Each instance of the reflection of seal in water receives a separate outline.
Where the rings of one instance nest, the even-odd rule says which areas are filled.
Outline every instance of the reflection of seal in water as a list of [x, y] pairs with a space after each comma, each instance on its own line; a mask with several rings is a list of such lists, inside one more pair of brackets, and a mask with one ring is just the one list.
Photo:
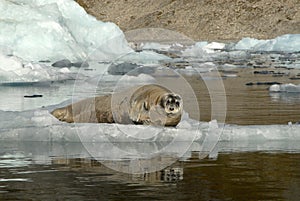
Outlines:
[[65, 121], [70, 123], [74, 122], [83, 123], [119, 123], [128, 124], [132, 123], [139, 124], [147, 124], [167, 126], [175, 126], [180, 122], [183, 108], [182, 101], [180, 96], [161, 86], [157, 85], [145, 85], [141, 87], [132, 88], [123, 92], [116, 93], [112, 95], [99, 96], [94, 98], [89, 98], [59, 109], [55, 109], [52, 113], [55, 117], [62, 121]]

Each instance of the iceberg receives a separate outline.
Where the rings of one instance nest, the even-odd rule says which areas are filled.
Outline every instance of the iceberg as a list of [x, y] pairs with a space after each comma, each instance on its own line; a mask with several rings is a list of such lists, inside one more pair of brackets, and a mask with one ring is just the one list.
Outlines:
[[95, 57], [99, 60], [110, 60], [133, 51], [128, 45], [123, 32], [114, 23], [104, 23], [89, 15], [74, 0], [12, 0], [10, 1], [0, 1], [0, 11], [1, 15], [0, 24], [0, 49], [3, 49], [0, 52], [9, 53], [28, 61], [33, 61], [46, 60], [55, 61], [63, 59], [68, 59], [72, 61], [84, 60], [88, 57], [91, 58]]
[[164, 44], [152, 42], [147, 42], [149, 43], [141, 43], [140, 47], [144, 50], [153, 50], [151, 49], [156, 50], [166, 51], [170, 50], [170, 49], [172, 46], [168, 44]]
[[234, 47], [234, 49], [242, 50], [263, 51], [279, 51], [292, 52], [296, 52], [300, 51], [300, 34], [287, 34], [285, 35], [279, 36], [273, 39], [267, 40], [261, 40], [250, 38], [244, 38], [237, 43]]

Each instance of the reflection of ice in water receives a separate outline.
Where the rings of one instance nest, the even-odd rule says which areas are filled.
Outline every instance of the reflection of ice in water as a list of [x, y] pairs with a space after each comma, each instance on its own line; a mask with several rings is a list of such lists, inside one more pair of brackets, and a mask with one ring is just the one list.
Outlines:
[[270, 96], [272, 100], [278, 102], [278, 101], [286, 103], [300, 103], [300, 93], [270, 93]]
[[[30, 157], [25, 155], [20, 151], [13, 151], [13, 153], [8, 153], [4, 152], [5, 153], [0, 156], [0, 168], [12, 168], [26, 166], [30, 164], [31, 164], [31, 159]], [[3, 152], [3, 150], [1, 150], [2, 154]]]
[[269, 89], [272, 100], [277, 101], [281, 101], [287, 103], [299, 103], [300, 101], [300, 85], [297, 85], [290, 83], [286, 84], [277, 84], [271, 85]]
[[[13, 167], [23, 167], [32, 164], [45, 164], [45, 165], [53, 163], [53, 160], [60, 159], [93, 158], [99, 161], [110, 165], [116, 161], [123, 161], [122, 164], [127, 168], [131, 161], [135, 161], [140, 159], [146, 161], [147, 158], [139, 158], [133, 155], [123, 156], [118, 156], [113, 153], [110, 153], [110, 143], [86, 143], [83, 145], [82, 143], [52, 142], [35, 142], [31, 141], [25, 142], [6, 142], [0, 141], [0, 168]], [[291, 140], [282, 141], [256, 140], [251, 140], [247, 141], [225, 141], [219, 142], [215, 150], [220, 153], [225, 152], [247, 152], [251, 151], [286, 152], [300, 153], [300, 145], [299, 141]], [[180, 158], [181, 157], [176, 156], [176, 149], [173, 154], [169, 153], [164, 154], [158, 159], [161, 163], [163, 159], [167, 164], [169, 160], [177, 159], [181, 161], [189, 160], [192, 156], [194, 158], [197, 152], [201, 160], [203, 151], [201, 142], [194, 142], [184, 156]], [[144, 146], [143, 150], [146, 151], [147, 147], [151, 147], [150, 151], [155, 147], [159, 148], [165, 146], [159, 142], [152, 142], [140, 144], [127, 142], [129, 143], [114, 143], [115, 146], [122, 147], [129, 147], [137, 152]], [[95, 152], [93, 153], [99, 152], [98, 156], [94, 157], [88, 152], [86, 148]], [[179, 149], [185, 146], [183, 142], [178, 142], [177, 145]]]

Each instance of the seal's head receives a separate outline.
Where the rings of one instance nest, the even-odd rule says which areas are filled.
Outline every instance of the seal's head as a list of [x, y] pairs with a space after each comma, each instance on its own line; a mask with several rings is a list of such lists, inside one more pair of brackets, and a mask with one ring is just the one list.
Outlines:
[[164, 96], [161, 100], [161, 106], [166, 110], [164, 111], [168, 114], [177, 114], [182, 112], [182, 106], [183, 108], [182, 99], [179, 95], [171, 93], [168, 93], [164, 95]]

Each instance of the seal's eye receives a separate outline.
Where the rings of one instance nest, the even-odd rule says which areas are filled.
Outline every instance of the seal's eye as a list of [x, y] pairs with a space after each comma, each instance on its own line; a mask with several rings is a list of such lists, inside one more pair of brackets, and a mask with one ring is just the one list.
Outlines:
[[175, 102], [175, 103], [178, 108], [180, 106], [180, 102], [178, 101]]

